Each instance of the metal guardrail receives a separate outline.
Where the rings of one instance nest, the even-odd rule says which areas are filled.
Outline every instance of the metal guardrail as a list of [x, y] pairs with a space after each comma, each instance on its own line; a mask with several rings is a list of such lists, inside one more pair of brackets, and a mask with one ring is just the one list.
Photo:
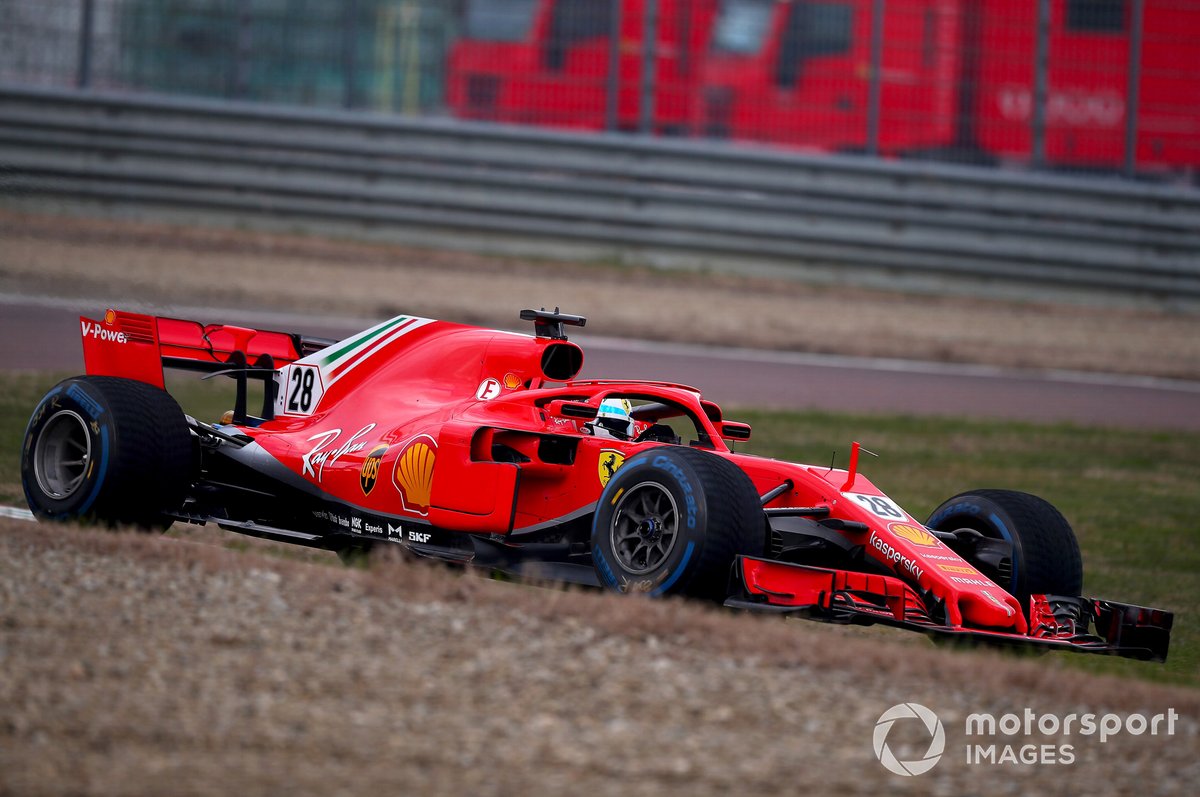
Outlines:
[[814, 266], [897, 276], [964, 277], [1021, 286], [1100, 290], [1170, 300], [1200, 298], [1200, 191], [1124, 181], [996, 172], [930, 163], [877, 161], [748, 150], [702, 142], [650, 140], [615, 135], [583, 135], [436, 120], [290, 109], [234, 103], [0, 86], [0, 193], [63, 196], [142, 206], [225, 211], [240, 217], [339, 222], [410, 231], [504, 236], [528, 241], [594, 244], [647, 256], [662, 254], [773, 268]]

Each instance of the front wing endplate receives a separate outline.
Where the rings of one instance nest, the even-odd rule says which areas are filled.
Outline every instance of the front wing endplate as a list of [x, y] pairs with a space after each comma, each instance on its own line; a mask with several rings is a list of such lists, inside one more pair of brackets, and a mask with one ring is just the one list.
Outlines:
[[733, 566], [731, 589], [725, 605], [734, 608], [802, 616], [826, 622], [868, 625], [878, 623], [938, 636], [1006, 646], [1032, 645], [1041, 648], [1106, 654], [1162, 662], [1167, 657], [1173, 612], [1091, 598], [1033, 594], [1029, 602], [1029, 634], [945, 624], [941, 603], [921, 593], [902, 580], [892, 576], [821, 568], [743, 556]]

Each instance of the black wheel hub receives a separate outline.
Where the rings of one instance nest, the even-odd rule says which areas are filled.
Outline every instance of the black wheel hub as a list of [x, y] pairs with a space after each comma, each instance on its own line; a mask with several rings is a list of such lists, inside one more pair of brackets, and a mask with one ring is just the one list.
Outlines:
[[675, 500], [667, 488], [656, 482], [648, 481], [636, 485], [624, 492], [613, 516], [611, 527], [611, 544], [622, 568], [632, 575], [643, 575], [658, 569], [671, 554], [679, 537], [678, 510]]
[[652, 517], [646, 519], [638, 524], [636, 530], [642, 539], [651, 544], [656, 542], [662, 537], [662, 523], [660, 519], [656, 517]]

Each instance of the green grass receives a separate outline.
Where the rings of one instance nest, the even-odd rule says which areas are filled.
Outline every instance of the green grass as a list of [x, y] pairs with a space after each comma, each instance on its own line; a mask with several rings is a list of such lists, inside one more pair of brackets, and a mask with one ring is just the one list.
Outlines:
[[[999, 487], [1036, 493], [1055, 504], [1074, 525], [1085, 559], [1085, 594], [1168, 609], [1176, 613], [1170, 657], [1166, 666], [1095, 656], [1049, 654], [1082, 669], [1200, 686], [1200, 485], [1200, 434], [1151, 432], [961, 419], [738, 411], [728, 417], [753, 423], [754, 438], [738, 450], [795, 461], [826, 464], [836, 450], [838, 465], [845, 466], [852, 439], [880, 455], [878, 459], [866, 456], [859, 462], [863, 473], [915, 516], [922, 519], [947, 497], [972, 488]], [[28, 416], [43, 393], [60, 379], [59, 375], [9, 374], [0, 377], [0, 448], [11, 453], [0, 459], [0, 502], [22, 506], [18, 457]], [[232, 406], [231, 381], [219, 378], [203, 383], [189, 374], [168, 383], [187, 413], [211, 421]]]

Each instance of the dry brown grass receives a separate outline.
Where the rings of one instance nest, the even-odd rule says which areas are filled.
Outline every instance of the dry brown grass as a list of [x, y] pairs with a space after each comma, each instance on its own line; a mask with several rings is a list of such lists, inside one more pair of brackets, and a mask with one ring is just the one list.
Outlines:
[[557, 305], [590, 316], [592, 330], [604, 335], [756, 346], [791, 350], [1200, 378], [1200, 316], [1149, 311], [898, 294], [838, 287], [818, 287], [794, 281], [630, 269], [604, 265], [521, 260], [302, 236], [22, 214], [0, 209], [0, 291], [65, 294], [102, 300], [260, 307], [373, 317], [403, 311], [462, 321], [511, 326], [520, 307]]
[[[0, 522], [0, 793], [55, 794], [403, 793], [407, 794], [654, 793], [987, 793], [1086, 792], [1188, 794], [1200, 770], [1196, 754], [1200, 694], [1190, 690], [1083, 675], [1047, 661], [945, 651], [880, 635], [739, 615], [675, 601], [653, 601], [501, 583], [419, 563], [379, 561], [368, 571], [326, 566], [321, 555], [279, 558], [268, 544], [230, 551], [222, 534], [206, 531], [167, 539]], [[1071, 767], [969, 767], [961, 761], [961, 721], [969, 711], [1003, 712], [1028, 705], [1038, 711], [1178, 711], [1186, 717], [1176, 738], [1075, 739], [1079, 763]], [[947, 724], [948, 755], [929, 776], [903, 780], [882, 771], [870, 752], [871, 729], [883, 709], [907, 699], [933, 707]]]

